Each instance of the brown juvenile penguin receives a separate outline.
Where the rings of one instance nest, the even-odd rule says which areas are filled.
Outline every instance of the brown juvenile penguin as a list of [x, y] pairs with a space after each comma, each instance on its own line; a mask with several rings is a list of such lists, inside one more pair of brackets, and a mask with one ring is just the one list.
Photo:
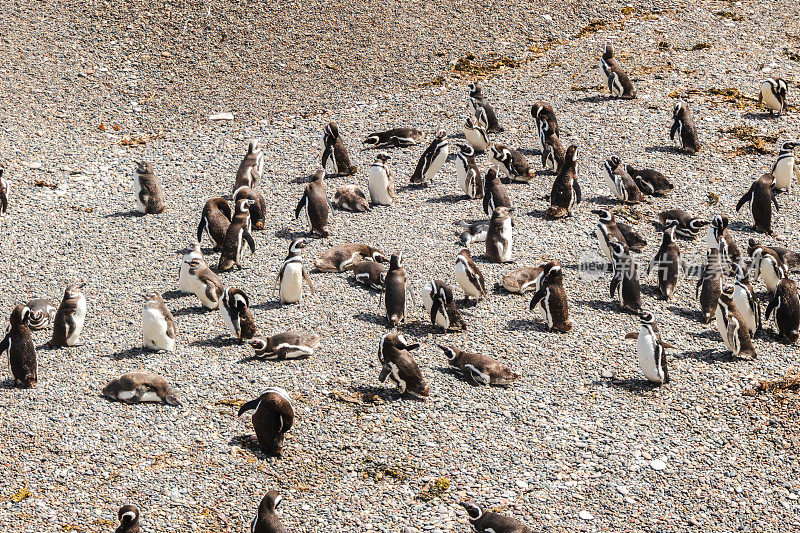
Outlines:
[[324, 169], [318, 169], [315, 173], [314, 178], [305, 188], [304, 193], [297, 205], [295, 211], [295, 220], [299, 217], [301, 211], [305, 208], [310, 228], [311, 233], [323, 237], [329, 236], [328, 222], [329, 208], [326, 186], [324, 180]]
[[256, 410], [252, 416], [252, 422], [259, 444], [269, 455], [281, 457], [283, 453], [285, 435], [292, 427], [294, 419], [294, 412], [291, 400], [287, 391], [279, 387], [269, 387], [261, 396], [242, 405], [238, 412], [238, 417], [250, 410]]
[[379, 379], [382, 383], [388, 378], [397, 385], [397, 389], [400, 394], [408, 393], [419, 399], [424, 399], [429, 396], [429, 388], [411, 352], [419, 347], [418, 343], [410, 344], [402, 334], [392, 333], [383, 336], [379, 344], [378, 356], [382, 367]]
[[136, 175], [134, 181], [136, 193], [137, 209], [140, 213], [147, 214], [157, 214], [161, 213], [165, 210], [165, 206], [163, 202], [163, 191], [153, 171], [152, 165], [148, 162], [141, 161], [137, 163]]
[[37, 384], [38, 370], [37, 357], [29, 326], [31, 311], [27, 306], [17, 305], [13, 309], [9, 319], [9, 329], [0, 344], [0, 354], [8, 351], [9, 362], [16, 387], [31, 388]]

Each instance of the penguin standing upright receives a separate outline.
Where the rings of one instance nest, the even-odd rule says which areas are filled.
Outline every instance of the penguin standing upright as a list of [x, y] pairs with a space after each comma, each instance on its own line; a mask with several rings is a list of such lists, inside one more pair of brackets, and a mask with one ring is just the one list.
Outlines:
[[647, 272], [648, 278], [655, 269], [657, 276], [658, 287], [664, 300], [669, 300], [675, 291], [680, 271], [685, 269], [685, 263], [682, 258], [680, 250], [674, 239], [676, 225], [672, 224], [663, 232], [661, 245], [656, 253], [650, 261]]
[[238, 417], [250, 410], [255, 411], [251, 419], [259, 444], [269, 455], [281, 457], [283, 453], [285, 434], [292, 428], [294, 420], [294, 411], [291, 399], [287, 391], [279, 387], [268, 387], [261, 396], [242, 405], [238, 412]]
[[303, 195], [297, 205], [295, 211], [295, 220], [299, 217], [301, 211], [305, 208], [310, 228], [311, 233], [323, 237], [327, 237], [330, 235], [328, 225], [329, 205], [327, 195], [327, 189], [324, 180], [324, 169], [318, 169], [315, 173], [313, 180], [305, 186]]
[[464, 248], [457, 256], [455, 266], [455, 277], [457, 282], [464, 292], [466, 301], [471, 297], [475, 298], [476, 302], [486, 295], [487, 291], [484, 277], [481, 271], [475, 263], [468, 249]]
[[627, 173], [618, 156], [613, 155], [603, 164], [606, 182], [611, 192], [619, 199], [626, 203], [636, 204], [640, 202], [644, 199], [641, 191], [631, 176]]
[[750, 333], [745, 325], [744, 320], [733, 301], [734, 286], [729, 283], [723, 287], [716, 313], [716, 326], [726, 347], [731, 351], [734, 356], [744, 355], [756, 358], [756, 353], [752, 343]]
[[283, 525], [276, 511], [283, 498], [276, 490], [270, 490], [265, 495], [260, 503], [256, 514], [251, 523], [251, 533], [288, 533]]
[[491, 262], [500, 263], [512, 262], [513, 237], [512, 232], [512, 218], [513, 208], [503, 207], [496, 207], [492, 213], [486, 240], [486, 256]]
[[538, 307], [542, 312], [546, 321], [548, 331], [558, 331], [564, 333], [570, 332], [573, 325], [569, 319], [568, 302], [567, 296], [563, 286], [563, 269], [561, 263], [557, 261], [552, 261], [541, 266], [542, 271], [540, 275], [539, 288], [533, 296], [528, 309], [532, 311]]
[[600, 249], [609, 261], [613, 261], [613, 254], [608, 244], [613, 240], [617, 242], [628, 252], [629, 248], [625, 239], [617, 224], [613, 213], [607, 209], [598, 209], [591, 212], [599, 216], [599, 220], [595, 232]]
[[457, 181], [460, 188], [470, 199], [481, 198], [484, 196], [483, 189], [483, 181], [477, 165], [475, 162], [475, 151], [473, 147], [468, 145], [461, 146], [455, 162]]
[[520, 375], [514, 372], [506, 365], [491, 357], [476, 353], [467, 352], [458, 348], [438, 345], [443, 351], [448, 361], [449, 366], [460, 370], [468, 382], [472, 385], [486, 385], [506, 386], [519, 379]]
[[653, 314], [648, 311], [640, 311], [640, 318], [641, 325], [639, 333], [628, 333], [625, 338], [637, 338], [637, 351], [640, 367], [644, 375], [649, 381], [661, 384], [667, 384], [670, 380], [665, 349], [675, 347], [662, 340]]
[[741, 256], [739, 249], [727, 228], [729, 224], [729, 218], [725, 215], [718, 214], [713, 216], [707, 229], [706, 243], [709, 248], [716, 248], [720, 251], [720, 256], [725, 272], [729, 272], [733, 265], [740, 262]]
[[406, 294], [409, 290], [408, 278], [405, 270], [403, 266], [403, 254], [400, 252], [391, 256], [390, 261], [389, 268], [385, 278], [383, 297], [385, 304], [387, 320], [390, 327], [395, 327], [400, 323], [405, 321], [406, 308]]
[[695, 296], [699, 302], [703, 324], [708, 324], [714, 319], [719, 297], [721, 293], [722, 263], [721, 262], [719, 252], [716, 248], [710, 248], [707, 252], [707, 262], [702, 268], [696, 285]]
[[419, 160], [414, 172], [409, 180], [412, 185], [428, 185], [439, 171], [446, 160], [449, 154], [447, 134], [444, 130], [439, 130], [436, 134], [433, 140], [423, 153]]
[[787, 278], [780, 281], [772, 298], [765, 311], [765, 320], [769, 320], [771, 314], [774, 310], [774, 319], [779, 335], [786, 337], [792, 343], [796, 342], [800, 336], [800, 300], [798, 300], [798, 292], [796, 282]]
[[550, 206], [546, 212], [546, 216], [552, 218], [559, 218], [571, 215], [573, 210], [581, 201], [581, 190], [577, 178], [576, 169], [577, 153], [577, 145], [571, 145], [567, 150], [563, 164], [552, 186], [550, 198]]
[[253, 230], [263, 230], [265, 225], [266, 215], [266, 202], [262, 194], [257, 190], [246, 186], [242, 186], [233, 192], [233, 202], [235, 206], [241, 199], [248, 199], [252, 202], [249, 206], [251, 225]]
[[340, 176], [349, 176], [357, 173], [357, 167], [351, 164], [347, 149], [341, 137], [337, 122], [330, 122], [325, 128], [323, 136], [323, 143], [324, 147], [321, 166], [330, 174]]
[[264, 164], [264, 153], [259, 139], [253, 139], [249, 142], [247, 153], [240, 164], [236, 174], [235, 182], [232, 191], [244, 186], [252, 188], [256, 187], [262, 176]]
[[773, 174], [764, 174], [758, 179], [753, 181], [748, 191], [741, 197], [736, 206], [737, 213], [745, 203], [749, 205], [755, 228], [768, 234], [772, 235], [772, 204], [778, 212], [779, 208], [773, 187], [775, 179]]
[[218, 275], [212, 271], [203, 259], [193, 258], [188, 262], [187, 285], [191, 288], [191, 292], [195, 294], [201, 302], [203, 306], [209, 309], [217, 309], [224, 290], [222, 282]]
[[612, 240], [609, 245], [613, 258], [613, 273], [610, 284], [610, 296], [618, 298], [623, 308], [636, 312], [641, 311], [641, 294], [640, 285], [636, 263], [631, 258], [630, 253], [626, 251], [622, 244]]
[[461, 314], [455, 305], [451, 288], [446, 284], [439, 280], [432, 280], [425, 285], [422, 289], [422, 300], [424, 307], [430, 318], [432, 325], [442, 327], [445, 332], [450, 331], [462, 331], [466, 329], [466, 325]]
[[769, 110], [770, 116], [776, 112], [779, 117], [787, 106], [786, 98], [788, 87], [786, 80], [776, 77], [772, 77], [761, 81], [758, 101], [766, 106]]
[[483, 202], [483, 210], [487, 215], [491, 215], [496, 208], [501, 207], [511, 208], [511, 200], [505, 187], [501, 181], [498, 173], [495, 168], [490, 168], [486, 173], [484, 177], [483, 187], [484, 191]]
[[219, 307], [223, 321], [233, 337], [241, 343], [246, 340], [249, 340], [255, 337], [257, 330], [255, 323], [249, 304], [249, 299], [245, 293], [240, 289], [232, 288], [227, 288], [223, 293]]
[[468, 117], [463, 126], [462, 131], [466, 140], [476, 153], [482, 153], [487, 150], [491, 143], [488, 138], [487, 132], [483, 126], [475, 121], [473, 117]]
[[241, 263], [244, 256], [245, 242], [249, 247], [253, 255], [255, 252], [255, 242], [251, 233], [250, 206], [253, 200], [243, 199], [236, 204], [235, 213], [232, 221], [226, 232], [219, 261], [218, 268], [221, 271], [229, 271], [235, 266], [242, 268]]
[[14, 381], [14, 386], [25, 388], [31, 388], [36, 385], [38, 377], [38, 367], [36, 351], [29, 326], [31, 311], [27, 306], [17, 305], [13, 309], [9, 319], [9, 326], [6, 334], [0, 343], [0, 354], [8, 351], [9, 363]]
[[49, 343], [49, 347], [61, 347], [74, 346], [78, 344], [83, 327], [87, 311], [87, 307], [86, 298], [82, 291], [84, 283], [69, 285], [65, 290], [63, 298], [56, 315], [53, 325], [53, 336]]
[[626, 99], [634, 99], [637, 95], [633, 84], [628, 75], [619, 65], [614, 57], [614, 50], [611, 43], [606, 43], [601, 59], [601, 71], [603, 75], [605, 83], [608, 88], [611, 95], [615, 97]]
[[694, 239], [704, 227], [710, 222], [699, 217], [694, 217], [682, 209], [673, 209], [659, 213], [658, 220], [662, 225], [667, 226], [673, 222], [677, 222], [676, 230], [676, 234], [687, 239]]
[[150, 350], [161, 351], [173, 351], [175, 346], [176, 336], [176, 331], [174, 317], [164, 303], [162, 295], [155, 292], [146, 295], [145, 300], [145, 304], [142, 315], [142, 338], [144, 347]]
[[44, 329], [52, 324], [55, 318], [57, 309], [49, 299], [45, 298], [36, 298], [29, 301], [26, 305], [31, 311], [28, 323], [29, 328], [33, 331]]
[[786, 268], [779, 256], [772, 250], [758, 245], [748, 250], [752, 260], [751, 266], [755, 274], [754, 280], [757, 282], [759, 277], [763, 278], [765, 284], [770, 293], [774, 293], [780, 281], [788, 277]]
[[195, 278], [189, 276], [189, 271], [191, 267], [190, 263], [194, 258], [204, 262], [204, 260], [199, 241], [193, 241], [184, 251], [184, 253], [179, 270], [179, 288], [182, 293], [187, 294], [191, 294], [195, 292]]
[[379, 344], [378, 357], [381, 364], [381, 370], [379, 380], [382, 384], [388, 378], [397, 385], [397, 389], [400, 394], [408, 393], [417, 398], [424, 400], [429, 394], [429, 388], [411, 352], [420, 347], [418, 343], [409, 343], [403, 334], [389, 333], [382, 337]]
[[163, 202], [163, 191], [153, 171], [152, 165], [148, 162], [143, 161], [137, 163], [134, 179], [134, 184], [136, 192], [137, 209], [140, 213], [147, 214], [157, 214], [161, 213], [165, 210], [165, 206]]
[[501, 133], [505, 129], [499, 125], [495, 111], [491, 105], [487, 102], [481, 86], [474, 82], [469, 84], [470, 97], [468, 102], [473, 113], [477, 118], [482, 116], [488, 133]]
[[512, 181], [527, 183], [535, 176], [535, 172], [526, 159], [521, 153], [514, 149], [502, 144], [496, 143], [490, 146], [489, 155], [489, 161], [498, 171], [502, 170], [508, 177]]
[[475, 503], [469, 502], [462, 502], [461, 505], [465, 508], [472, 531], [478, 533], [532, 533], [533, 530], [521, 522], [515, 519], [495, 512], [485, 511]]
[[134, 505], [123, 505], [118, 512], [118, 517], [120, 524], [114, 533], [140, 533], [139, 520], [139, 511]]
[[313, 283], [304, 267], [301, 250], [305, 247], [307, 243], [306, 239], [299, 238], [293, 240], [290, 245], [288, 254], [281, 267], [275, 285], [275, 290], [278, 291], [281, 302], [286, 303], [296, 303], [300, 301], [302, 297], [302, 289], [304, 280], [308, 285], [313, 295], [314, 291]]
[[390, 158], [389, 154], [385, 152], [379, 152], [376, 157], [376, 161], [371, 164], [369, 171], [369, 175], [368, 188], [370, 196], [370, 200], [373, 205], [391, 205], [395, 202], [397, 197], [394, 183], [393, 174], [388, 162]]
[[771, 170], [771, 173], [774, 178], [773, 187], [778, 190], [788, 190], [791, 185], [793, 175], [800, 182], [800, 167], [793, 151], [800, 146], [800, 142], [792, 141], [786, 141], [780, 145], [778, 157]]
[[202, 242], [203, 233], [207, 234], [215, 251], [221, 250], [225, 241], [225, 236], [231, 222], [232, 214], [229, 203], [223, 198], [217, 197], [208, 200], [204, 206], [197, 232], [197, 241]]
[[0, 165], [0, 213], [4, 214], [7, 212], [9, 193], [10, 195], [10, 183], [4, 176], [5, 169]]
[[560, 130], [555, 112], [553, 106], [547, 102], [543, 101], [536, 101], [531, 108], [531, 114], [534, 120], [542, 150], [544, 150], [546, 145], [546, 138], [548, 134], [553, 134], [557, 137], [560, 137]]
[[743, 318], [746, 327], [752, 338], [762, 328], [761, 315], [761, 309], [759, 301], [752, 286], [749, 281], [749, 270], [742, 264], [734, 264], [734, 271], [735, 275], [734, 290], [732, 299]]
[[679, 148], [691, 154], [697, 153], [701, 147], [693, 117], [686, 103], [682, 102], [678, 102], [673, 109], [673, 123], [670, 132], [670, 138], [678, 143]]
[[549, 129], [549, 123], [543, 122], [543, 140], [544, 142], [541, 156], [542, 166], [544, 169], [558, 173], [564, 164], [566, 157], [566, 152], [560, 139], [553, 131]]

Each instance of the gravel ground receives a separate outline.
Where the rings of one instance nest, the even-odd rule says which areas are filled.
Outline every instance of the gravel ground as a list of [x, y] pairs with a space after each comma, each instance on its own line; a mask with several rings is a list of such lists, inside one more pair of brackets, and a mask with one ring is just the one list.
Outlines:
[[[0, 385], [0, 465], [0, 522], [7, 531], [111, 531], [122, 503], [137, 504], [145, 531], [245, 531], [262, 495], [272, 487], [283, 492], [282, 520], [293, 531], [467, 531], [461, 500], [473, 499], [521, 519], [539, 531], [595, 531], [786, 531], [799, 528], [797, 401], [741, 394], [758, 380], [780, 377], [792, 366], [798, 351], [767, 334], [756, 340], [757, 361], [728, 358], [718, 334], [698, 323], [693, 280], [683, 279], [672, 302], [655, 300], [654, 279], [644, 281], [644, 304], [655, 311], [664, 338], [678, 347], [669, 362], [673, 383], [656, 390], [644, 384], [633, 344], [622, 337], [639, 323], [608, 298], [608, 278], [582, 280], [576, 268], [580, 255], [595, 249], [593, 208], [615, 204], [602, 180], [600, 162], [615, 152], [625, 161], [663, 170], [677, 185], [673, 194], [628, 211], [650, 244], [638, 260], [646, 263], [661, 239], [651, 220], [663, 209], [679, 206], [699, 215], [729, 214], [735, 239], [743, 246], [751, 234], [749, 214], [733, 212], [738, 197], [775, 159], [773, 138], [763, 153], [749, 153], [745, 142], [721, 131], [741, 124], [782, 140], [800, 136], [798, 110], [769, 119], [754, 101], [713, 95], [712, 88], [736, 88], [751, 99], [761, 78], [771, 72], [790, 80], [790, 100], [798, 103], [800, 10], [795, 2], [645, 2], [633, 8], [618, 2], [491, 3], [418, 1], [349, 6], [323, 1], [250, 8], [242, 2], [66, 2], [30, 5], [15, 0], [1, 4], [0, 157], [13, 186], [8, 215], [0, 219], [1, 314], [37, 295], [58, 299], [69, 281], [85, 279], [89, 310], [82, 347], [48, 351], [49, 331], [34, 333], [39, 351], [39, 385], [33, 390], [13, 390], [8, 373]], [[566, 142], [579, 145], [579, 178], [586, 198], [572, 218], [555, 222], [542, 219], [552, 178], [544, 173], [528, 185], [508, 185], [517, 212], [513, 255], [521, 266], [557, 258], [565, 265], [573, 332], [552, 334], [526, 309], [529, 299], [494, 290], [478, 306], [465, 309], [467, 332], [443, 335], [428, 324], [420, 307], [402, 331], [423, 345], [416, 356], [433, 394], [426, 403], [405, 399], [378, 383], [377, 343], [385, 330], [376, 294], [354, 285], [348, 274], [311, 273], [318, 292], [297, 305], [280, 307], [270, 290], [291, 239], [307, 229], [292, 214], [306, 178], [318, 164], [322, 128], [336, 119], [360, 171], [355, 177], [327, 180], [330, 195], [343, 182], [363, 185], [376, 151], [362, 149], [359, 141], [374, 129], [402, 125], [450, 131], [455, 145], [466, 113], [466, 85], [472, 77], [452, 71], [457, 60], [471, 53], [479, 66], [505, 59], [513, 67], [490, 72], [483, 85], [507, 130], [494, 139], [518, 147], [538, 163], [529, 109], [532, 100], [547, 99], [556, 107]], [[265, 193], [270, 215], [244, 270], [221, 275], [225, 284], [248, 292], [261, 333], [301, 328], [321, 333], [324, 344], [313, 358], [297, 362], [242, 362], [250, 349], [230, 343], [219, 312], [204, 312], [195, 298], [177, 294], [178, 252], [191, 240], [205, 199], [229, 192], [239, 160], [252, 136], [267, 142]], [[392, 151], [401, 202], [363, 214], [334, 212], [331, 236], [306, 248], [306, 264], [329, 246], [350, 241], [373, 243], [387, 252], [403, 250], [414, 286], [436, 277], [454, 285], [455, 220], [483, 218], [479, 204], [460, 196], [451, 159], [428, 190], [405, 188], [422, 147]], [[250, 417], [236, 418], [237, 406], [272, 385], [283, 386], [295, 397], [296, 420], [282, 460], [264, 458], [250, 443]], [[183, 406], [125, 405], [102, 399], [99, 389], [120, 373], [142, 368], [163, 374], [183, 395]], [[524, 376], [509, 389], [472, 387], [450, 372], [436, 343], [449, 343], [495, 356]], [[142, 294], [147, 288], [162, 291], [177, 320], [179, 343], [174, 354], [154, 354], [139, 349]], [[598, 90], [600, 49], [610, 39], [640, 90], [636, 101], [610, 101]], [[166, 192], [167, 212], [143, 218], [133, 213], [132, 162], [151, 160]], [[686, 90], [705, 148], [696, 157], [675, 153], [668, 138], [674, 96]], [[800, 249], [797, 186], [781, 198], [776, 228], [784, 246]], [[479, 263], [491, 285], [513, 266]], [[705, 254], [703, 240], [679, 243], [684, 253]], [[233, 112], [233, 122], [207, 121], [216, 112]]]

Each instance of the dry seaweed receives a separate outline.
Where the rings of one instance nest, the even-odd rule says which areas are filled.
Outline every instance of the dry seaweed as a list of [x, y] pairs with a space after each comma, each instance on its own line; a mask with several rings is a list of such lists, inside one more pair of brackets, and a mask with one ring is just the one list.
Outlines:
[[386, 463], [374, 460], [370, 458], [365, 458], [364, 461], [365, 466], [363, 471], [365, 478], [371, 478], [377, 481], [386, 481], [393, 480], [399, 482], [403, 482], [409, 480], [409, 475], [399, 467], [389, 465]]
[[718, 102], [730, 104], [739, 109], [747, 109], [751, 106], [746, 102], [757, 102], [756, 98], [748, 96], [741, 92], [738, 88], [732, 87], [720, 88], [716, 87], [712, 87], [707, 89], [688, 89], [684, 91], [674, 91], [669, 94], [670, 98], [686, 99], [692, 95], [712, 96], [721, 98]]
[[608, 24], [606, 21], [596, 20], [597, 21], [592, 21], [580, 30], [575, 38], [579, 38], [591, 34], [595, 33], [604, 28]]
[[486, 77], [500, 71], [511, 68], [515, 68], [520, 65], [515, 59], [491, 54], [485, 60], [480, 60], [473, 54], [470, 54], [458, 59], [453, 67], [453, 71], [465, 76], [472, 78], [481, 78]]
[[744, 21], [745, 19], [744, 17], [735, 13], [728, 11], [718, 11], [718, 12], [714, 13], [715, 15], [720, 17], [727, 18], [734, 21]]
[[747, 125], [738, 125], [727, 129], [721, 129], [718, 131], [729, 135], [745, 143], [743, 146], [736, 147], [732, 152], [736, 155], [766, 155], [774, 153], [772, 149], [767, 147], [774, 146], [778, 139], [777, 135], [763, 134], [759, 133], [755, 127]]
[[450, 488], [450, 479], [443, 477], [428, 482], [417, 495], [417, 499], [422, 501], [429, 502], [445, 493]]
[[756, 396], [760, 393], [772, 393], [786, 399], [796, 399], [800, 398], [798, 394], [800, 391], [800, 370], [796, 367], [792, 367], [787, 372], [784, 377], [771, 380], [760, 380], [752, 389], [744, 390], [743, 395], [750, 396]]

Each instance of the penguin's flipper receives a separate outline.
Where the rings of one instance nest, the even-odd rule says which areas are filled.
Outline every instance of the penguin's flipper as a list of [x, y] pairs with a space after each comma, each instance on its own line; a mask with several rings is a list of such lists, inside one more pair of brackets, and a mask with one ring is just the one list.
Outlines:
[[630, 332], [626, 334], [624, 338], [627, 339], [638, 339], [639, 333], [637, 332]]
[[573, 189], [575, 193], [576, 201], [576, 205], [580, 203], [582, 199], [582, 195], [580, 186], [576, 178], [574, 181], [573, 179]]
[[71, 314], [67, 314], [65, 318], [65, 323], [67, 327], [65, 338], [68, 339], [71, 337], [76, 328], [76, 324], [74, 320], [74, 316]]
[[295, 211], [295, 219], [299, 218], [299, 216], [303, 208], [306, 207], [308, 199], [307, 195], [307, 191], [304, 191], [303, 195], [297, 205]]
[[544, 298], [547, 289], [546, 285], [542, 284], [532, 298], [529, 307], [530, 310], [533, 310], [538, 303]]
[[379, 382], [384, 383], [388, 376], [389, 376], [390, 372], [388, 365], [383, 365], [379, 376]]
[[678, 131], [680, 126], [678, 120], [674, 120], [670, 132], [670, 138], [671, 140], [675, 140], [675, 136]]
[[443, 303], [441, 299], [437, 295], [433, 300], [430, 312], [430, 319], [432, 324], [436, 326], [436, 317], [439, 312], [443, 312]]
[[771, 199], [773, 204], [774, 204], [776, 211], [779, 211], [780, 209], [774, 189], [771, 189], [770, 192]]
[[0, 343], [0, 354], [1, 354], [10, 348], [11, 344], [10, 335], [10, 331], [3, 339]]
[[237, 416], [241, 416], [245, 412], [256, 409], [261, 401], [260, 397], [245, 403], [241, 406], [238, 412]]
[[762, 322], [761, 309], [761, 305], [758, 299], [755, 299], [750, 293], [748, 297], [752, 302], [752, 308], [754, 309], [754, 313], [756, 318], [756, 331], [760, 331], [763, 325]]
[[800, 181], [800, 167], [799, 165], [795, 163], [793, 170], [796, 177], [796, 179]]
[[616, 294], [616, 290], [621, 281], [621, 277], [616, 275], [611, 279], [610, 286], [610, 298], [614, 298]]
[[243, 234], [243, 238], [248, 245], [250, 249], [252, 254], [254, 255], [255, 251], [255, 242], [253, 237], [251, 233], [246, 231]]
[[308, 285], [312, 294], [314, 293], [314, 287], [311, 279], [306, 270], [303, 267], [302, 272], [302, 274], [305, 281]]
[[741, 197], [736, 206], [736, 211], [738, 212], [741, 208], [743, 206], [752, 198], [752, 190], [753, 189], [749, 190]]
[[138, 196], [140, 201], [144, 206], [148, 206], [150, 201], [150, 196], [149, 192], [144, 189], [143, 189], [139, 192]]
[[147, 387], [145, 385], [141, 385], [135, 389], [132, 397], [123, 400], [125, 403], [132, 404], [138, 403], [147, 391]]
[[779, 298], [776, 294], [771, 300], [767, 306], [766, 311], [765, 309], [764, 319], [768, 321], [773, 310], [777, 307], [779, 302]]
[[202, 216], [197, 230], [197, 239], [198, 243], [203, 241], [202, 240], [202, 236], [205, 229], [207, 225], [207, 221], [205, 216]]
[[[492, 194], [491, 192], [487, 193], [488, 192], [484, 191], [483, 204], [483, 209], [485, 213], [485, 214], [490, 215], [490, 213], [489, 208]], [[485, 186], [484, 189], [486, 189]]]

